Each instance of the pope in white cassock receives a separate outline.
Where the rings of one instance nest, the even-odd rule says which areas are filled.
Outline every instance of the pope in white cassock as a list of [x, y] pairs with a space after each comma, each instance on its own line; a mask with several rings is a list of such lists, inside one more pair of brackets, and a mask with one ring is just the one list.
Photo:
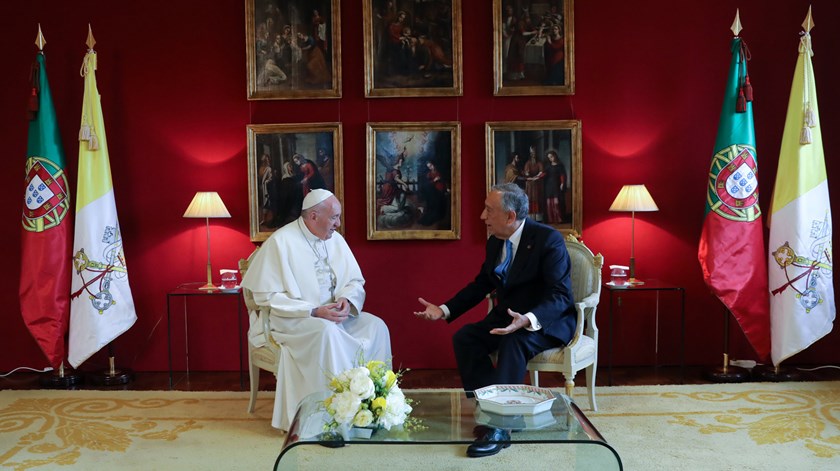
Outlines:
[[[252, 260], [241, 285], [252, 291], [256, 304], [270, 308], [269, 323], [272, 337], [281, 345], [272, 427], [288, 430], [299, 401], [311, 393], [328, 390], [328, 374], [336, 375], [357, 365], [359, 359], [378, 360], [391, 364], [391, 348], [388, 328], [380, 318], [362, 311], [365, 298], [364, 280], [359, 266], [344, 238], [336, 230], [340, 225], [341, 205], [333, 193], [318, 188], [307, 194], [303, 202], [301, 216], [273, 233], [264, 243]], [[255, 347], [265, 344], [262, 320], [252, 313], [248, 339]]]

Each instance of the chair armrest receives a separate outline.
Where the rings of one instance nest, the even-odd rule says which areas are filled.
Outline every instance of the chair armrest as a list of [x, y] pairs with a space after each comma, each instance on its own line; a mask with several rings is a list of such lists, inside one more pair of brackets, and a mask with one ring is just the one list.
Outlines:
[[595, 307], [599, 303], [600, 297], [600, 292], [595, 292], [585, 297], [580, 303], [585, 304], [585, 307]]
[[276, 341], [271, 334], [271, 331], [269, 319], [270, 315], [269, 316], [270, 309], [261, 307], [259, 309], [259, 316], [262, 321], [263, 329], [263, 334], [265, 337], [266, 343], [265, 345], [270, 347], [271, 349], [275, 350], [279, 349], [279, 345]]
[[577, 316], [575, 329], [574, 336], [566, 347], [566, 348], [570, 348], [575, 346], [583, 332], [584, 326], [584, 316], [585, 310], [587, 306], [583, 301], [575, 303], [576, 316]]

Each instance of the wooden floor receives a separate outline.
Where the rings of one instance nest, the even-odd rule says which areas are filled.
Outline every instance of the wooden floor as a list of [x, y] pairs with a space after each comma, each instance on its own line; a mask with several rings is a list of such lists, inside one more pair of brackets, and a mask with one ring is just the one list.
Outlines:
[[[110, 378], [106, 374], [82, 375], [74, 376], [82, 382], [71, 386], [65, 386], [66, 380], [62, 380], [52, 373], [17, 372], [0, 379], [0, 389], [114, 389], [137, 390], [169, 390], [169, 372], [132, 372], [129, 383], [108, 385]], [[603, 368], [598, 371], [596, 382], [599, 386], [616, 385], [699, 384], [721, 382], [730, 382], [735, 379], [720, 375], [714, 368], [686, 367], [684, 371], [677, 367], [614, 367], [611, 376], [609, 370]], [[191, 391], [226, 391], [247, 390], [249, 380], [246, 372], [193, 372], [188, 373], [178, 372], [173, 374], [173, 389]], [[400, 383], [403, 389], [428, 388], [460, 388], [461, 384], [456, 370], [415, 369], [405, 372]], [[840, 369], [836, 367], [810, 371], [790, 370], [797, 374], [800, 381], [840, 380]], [[562, 376], [556, 373], [541, 373], [539, 386], [550, 387], [562, 387], [564, 383]], [[275, 380], [269, 373], [262, 371], [260, 379], [260, 390], [274, 390]], [[585, 375], [581, 371], [576, 378], [576, 385], [585, 385]], [[708, 377], [710, 373], [714, 373], [713, 380]], [[750, 380], [748, 372], [743, 377]], [[751, 380], [764, 380], [760, 378]]]

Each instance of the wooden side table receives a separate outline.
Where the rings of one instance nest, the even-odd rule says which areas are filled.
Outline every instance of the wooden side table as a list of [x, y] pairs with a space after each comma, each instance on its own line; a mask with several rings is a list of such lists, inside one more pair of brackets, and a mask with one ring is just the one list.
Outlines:
[[206, 282], [183, 283], [167, 293], [167, 338], [168, 352], [169, 386], [170, 390], [174, 387], [173, 378], [172, 353], [171, 302], [173, 298], [182, 298], [183, 302], [185, 326], [186, 372], [189, 376], [189, 350], [187, 330], [188, 302], [189, 298], [209, 296], [216, 299], [233, 297], [237, 305], [236, 319], [238, 336], [240, 381], [240, 388], [244, 390], [245, 378], [243, 363], [243, 336], [241, 320], [242, 314], [241, 288], [231, 289], [205, 290], [199, 289]]
[[[684, 382], [685, 362], [685, 288], [673, 285], [657, 280], [644, 280], [644, 284], [636, 285], [624, 285], [618, 286], [607, 283], [603, 284], [608, 290], [610, 299], [609, 308], [608, 362], [608, 385], [612, 386], [612, 374], [613, 330], [614, 304], [618, 305], [619, 313], [621, 309], [622, 297], [633, 293], [646, 292], [656, 292], [656, 349], [658, 353], [659, 313], [659, 295], [663, 292], [677, 292], [680, 296], [680, 383]], [[617, 303], [614, 303], [614, 298], [617, 298]]]

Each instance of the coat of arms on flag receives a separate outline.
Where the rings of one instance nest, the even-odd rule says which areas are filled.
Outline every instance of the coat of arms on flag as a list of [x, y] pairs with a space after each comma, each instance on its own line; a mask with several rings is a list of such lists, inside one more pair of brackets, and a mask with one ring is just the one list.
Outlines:
[[748, 146], [738, 145], [733, 145], [722, 150], [713, 157], [709, 182], [709, 194], [711, 210], [724, 218], [735, 221], [752, 221], [762, 214], [757, 204], [758, 200], [757, 162], [754, 149]]
[[[25, 183], [26, 187], [24, 199], [26, 210], [23, 215], [23, 226], [25, 230], [38, 232], [60, 224], [69, 211], [68, 202], [67, 181], [63, 170], [50, 160], [32, 156], [29, 160], [30, 167], [27, 171]], [[47, 167], [52, 167], [52, 173]]]

